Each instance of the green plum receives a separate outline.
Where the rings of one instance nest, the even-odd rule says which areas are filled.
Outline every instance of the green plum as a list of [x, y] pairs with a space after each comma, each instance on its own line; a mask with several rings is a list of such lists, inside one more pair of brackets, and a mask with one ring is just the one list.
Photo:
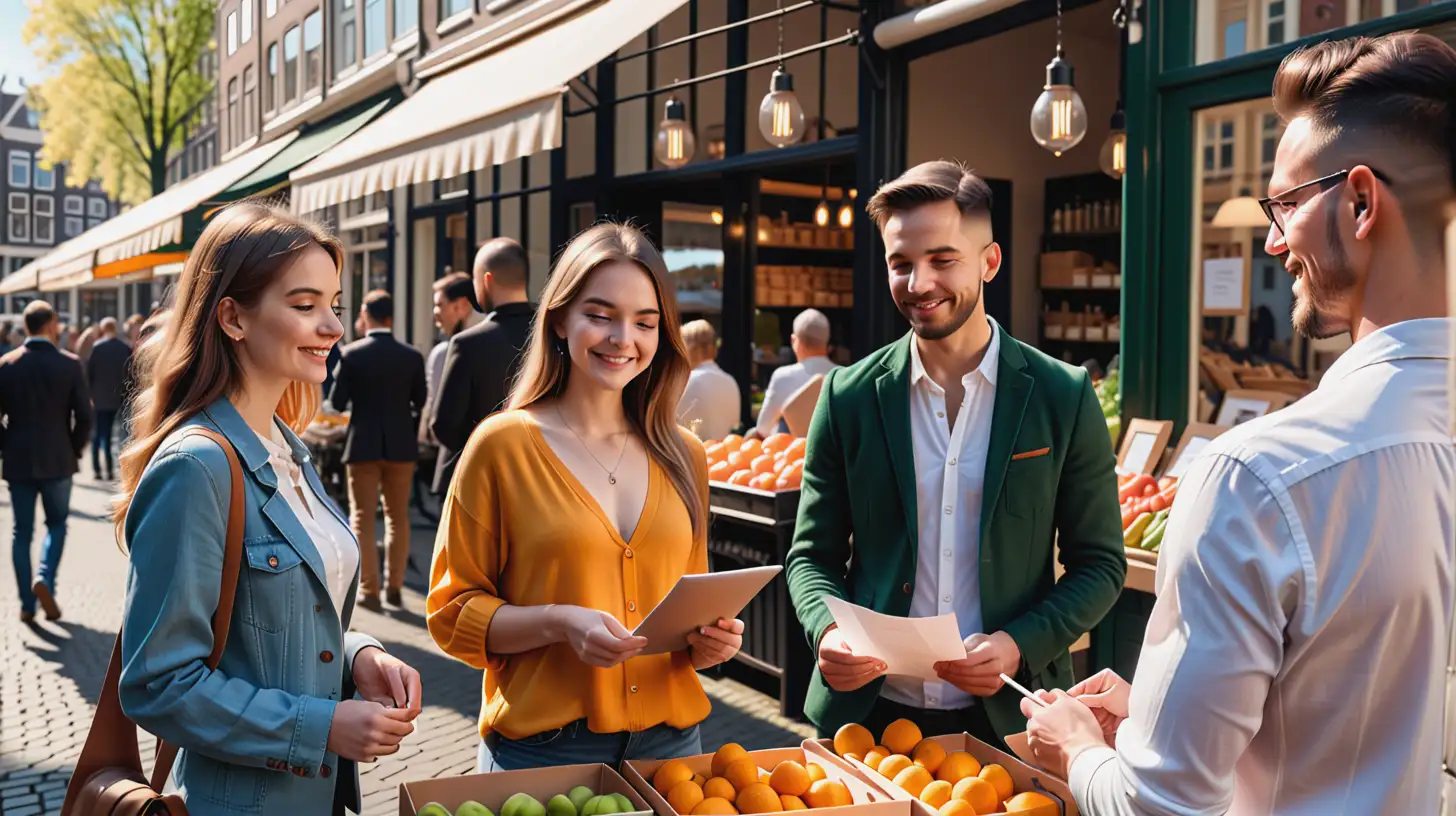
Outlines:
[[450, 810], [438, 802], [432, 802], [425, 805], [417, 811], [417, 816], [452, 816]]
[[485, 805], [473, 800], [462, 803], [456, 810], [454, 816], [495, 816]]
[[616, 807], [616, 812], [620, 814], [634, 813], [637, 809], [636, 806], [626, 797], [621, 794], [612, 794]]
[[566, 795], [575, 808], [578, 816], [584, 816], [584, 809], [588, 801], [592, 799], [596, 794], [587, 786], [577, 786], [570, 790]]
[[517, 793], [506, 800], [501, 809], [501, 816], [545, 816], [545, 808], [540, 802], [530, 795], [523, 793]]
[[577, 816], [577, 809], [570, 799], [564, 795], [558, 794], [550, 799], [546, 805], [546, 810], [547, 816]]

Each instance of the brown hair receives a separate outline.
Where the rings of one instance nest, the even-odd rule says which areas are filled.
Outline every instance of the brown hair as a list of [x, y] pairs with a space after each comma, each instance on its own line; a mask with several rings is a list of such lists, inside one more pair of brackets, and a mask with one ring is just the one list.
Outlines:
[[631, 381], [623, 391], [623, 404], [628, 421], [642, 439], [651, 457], [663, 468], [687, 508], [695, 535], [702, 535], [707, 526], [697, 468], [677, 423], [678, 405], [691, 371], [681, 332], [680, 317], [675, 290], [661, 254], [641, 231], [631, 226], [603, 222], [577, 235], [561, 254], [543, 292], [522, 363], [508, 406], [519, 410], [562, 392], [570, 374], [568, 356], [557, 352], [554, 322], [571, 306], [595, 268], [610, 262], [626, 262], [641, 268], [651, 278], [661, 310], [659, 346], [647, 370]]
[[1453, 153], [1456, 149], [1456, 126], [1450, 109], [1456, 98], [1456, 50], [1433, 35], [1403, 32], [1374, 38], [1360, 37], [1318, 43], [1295, 51], [1285, 58], [1275, 77], [1272, 91], [1275, 109], [1284, 120], [1306, 115], [1332, 145], [1348, 135], [1376, 133], [1403, 150], [1415, 147], [1438, 158], [1456, 183]]
[[473, 297], [473, 286], [471, 278], [468, 274], [461, 272], [453, 272], [435, 281], [431, 288], [433, 292], [443, 292], [446, 298], [453, 301]]
[[374, 323], [381, 324], [393, 318], [394, 307], [392, 295], [388, 291], [381, 289], [375, 289], [366, 294], [362, 302], [363, 310]]
[[[343, 251], [336, 238], [321, 226], [299, 219], [272, 205], [249, 200], [221, 209], [201, 233], [180, 277], [176, 301], [165, 324], [166, 343], [158, 343], [154, 357], [146, 355], [148, 385], [137, 398], [132, 442], [121, 455], [121, 485], [112, 516], [120, 540], [127, 511], [144, 470], [164, 440], [185, 422], [220, 397], [229, 396], [243, 386], [241, 365], [217, 318], [221, 300], [231, 298], [243, 308], [255, 307], [264, 291], [310, 246], [319, 246], [331, 256], [337, 269], [342, 269]], [[275, 413], [290, 427], [300, 432], [316, 414], [322, 399], [318, 384], [296, 381], [286, 391]]]
[[896, 179], [880, 187], [867, 204], [867, 214], [882, 228], [891, 215], [913, 209], [921, 205], [953, 200], [964, 218], [976, 216], [989, 217], [992, 203], [992, 193], [989, 185], [969, 168], [957, 162], [941, 160], [923, 163], [912, 168]]

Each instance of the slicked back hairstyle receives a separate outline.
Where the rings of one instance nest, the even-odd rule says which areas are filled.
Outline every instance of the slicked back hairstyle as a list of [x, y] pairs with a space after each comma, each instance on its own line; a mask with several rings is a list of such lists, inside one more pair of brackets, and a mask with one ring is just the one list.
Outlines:
[[989, 218], [992, 204], [992, 193], [988, 183], [960, 162], [940, 160], [918, 164], [896, 179], [880, 187], [867, 205], [867, 213], [881, 228], [893, 214], [910, 210], [923, 205], [945, 201], [954, 201], [964, 218], [979, 217]]

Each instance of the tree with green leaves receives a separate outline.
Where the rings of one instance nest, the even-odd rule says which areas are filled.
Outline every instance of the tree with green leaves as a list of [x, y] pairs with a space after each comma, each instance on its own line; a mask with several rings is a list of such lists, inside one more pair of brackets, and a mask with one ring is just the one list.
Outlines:
[[138, 202], [164, 190], [167, 162], [212, 96], [213, 82], [196, 70], [201, 57], [216, 45], [213, 39], [216, 0], [26, 0], [30, 15], [22, 34], [42, 66], [55, 68], [53, 75], [30, 88], [30, 104], [37, 109], [46, 138], [41, 159], [50, 164], [67, 163], [74, 178], [97, 178], [106, 192], [119, 201]]

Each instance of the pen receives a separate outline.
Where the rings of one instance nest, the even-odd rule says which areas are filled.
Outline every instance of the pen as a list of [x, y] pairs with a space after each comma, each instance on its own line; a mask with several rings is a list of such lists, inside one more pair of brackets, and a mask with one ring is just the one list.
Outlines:
[[999, 676], [1003, 681], [1021, 694], [1041, 707], [1046, 707], [1047, 704], [1034, 694], [1016, 681], [1002, 672]]

